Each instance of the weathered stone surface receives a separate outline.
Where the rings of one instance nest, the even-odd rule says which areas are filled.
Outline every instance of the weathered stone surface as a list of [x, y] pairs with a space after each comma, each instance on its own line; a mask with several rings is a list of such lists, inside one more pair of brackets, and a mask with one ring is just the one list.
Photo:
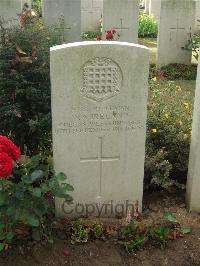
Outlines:
[[82, 0], [81, 4], [81, 8], [82, 24], [81, 26], [82, 32], [91, 31], [100, 31], [100, 21], [102, 17], [103, 7], [103, 0]]
[[62, 200], [57, 200], [57, 209], [59, 214], [79, 215], [84, 214], [101, 214], [101, 216], [114, 216], [122, 212], [122, 216], [127, 214], [125, 210], [127, 204], [133, 204], [138, 200], [141, 211], [142, 203], [146, 124], [147, 95], [148, 73], [148, 49], [142, 46], [120, 42], [93, 42], [84, 42], [58, 46], [51, 48], [51, 73], [52, 95], [53, 139], [54, 160], [56, 172], [65, 172], [75, 189], [73, 196], [76, 204], [69, 208], [64, 205]]
[[190, 150], [189, 166], [188, 171], [187, 190], [186, 197], [189, 210], [193, 211], [200, 212], [200, 162], [199, 164], [200, 158], [200, 58], [199, 56], [199, 61], [197, 77], [196, 88], [195, 97], [194, 110], [193, 117], [192, 134]]
[[138, 20], [139, 4], [138, 0], [104, 0], [103, 5], [103, 34], [104, 40], [106, 35], [105, 31], [113, 28], [117, 30], [117, 31], [120, 35], [119, 41], [124, 41], [136, 43], [138, 42]]
[[145, 0], [144, 4], [145, 2], [144, 6], [145, 4], [145, 12], [148, 13], [149, 13], [150, 4], [150, 0]]
[[196, 0], [196, 7], [195, 22], [195, 32], [198, 32], [199, 34], [200, 30], [200, 0]]
[[22, 11], [23, 6], [26, 2], [30, 7], [31, 5], [31, 0], [0, 0], [0, 16], [4, 18], [5, 20], [9, 20], [11, 19], [16, 20], [16, 25], [18, 22], [18, 20], [19, 16], [18, 16]]
[[81, 0], [43, 0], [42, 4], [43, 16], [44, 20], [47, 25], [50, 25], [55, 24], [62, 20], [64, 25], [65, 31], [66, 41], [69, 42], [73, 42], [78, 41], [80, 40], [81, 30]]
[[191, 64], [191, 51], [185, 50], [183, 48], [187, 43], [194, 31], [195, 15], [195, 1], [191, 0], [178, 0], [180, 1], [172, 0], [162, 0], [161, 5], [161, 10], [159, 26], [158, 43], [157, 62], [157, 66], [160, 67], [172, 63]]
[[149, 6], [149, 14], [154, 16], [158, 21], [160, 17], [161, 4], [161, 0], [148, 0], [150, 1]]

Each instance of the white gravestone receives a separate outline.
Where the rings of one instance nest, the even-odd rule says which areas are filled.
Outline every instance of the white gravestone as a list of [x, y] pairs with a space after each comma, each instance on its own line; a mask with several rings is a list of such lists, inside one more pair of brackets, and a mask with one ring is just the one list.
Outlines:
[[196, 88], [195, 96], [194, 111], [193, 118], [192, 133], [190, 151], [189, 165], [188, 172], [187, 190], [186, 197], [188, 205], [189, 210], [192, 211], [200, 212], [200, 58], [199, 56], [199, 61], [197, 77]]
[[148, 80], [148, 48], [130, 43], [102, 41], [101, 43], [95, 42], [83, 42], [58, 46], [51, 48], [51, 74], [52, 96], [53, 140], [54, 162], [56, 172], [65, 172], [74, 188], [74, 205], [68, 209], [62, 200], [57, 200], [57, 210], [59, 215], [68, 214], [73, 215], [88, 214], [88, 206], [90, 206], [90, 214], [95, 214], [103, 216], [115, 216], [119, 207], [121, 215], [126, 215], [125, 209], [130, 204], [139, 203], [140, 211], [142, 204], [145, 145]]
[[82, 24], [81, 26], [82, 32], [91, 31], [100, 32], [102, 14], [103, 10], [103, 0], [82, 0], [81, 4], [81, 8]]
[[162, 0], [161, 5], [161, 10], [159, 28], [158, 40], [157, 61], [157, 67], [161, 67], [168, 64], [173, 63], [185, 64], [187, 65], [191, 64], [191, 55], [192, 55], [191, 51], [185, 50], [183, 48], [187, 43], [194, 31], [195, 2], [192, 0], [178, 0], [180, 1], [172, 0]]
[[62, 20], [62, 21], [64, 28], [66, 40], [68, 42], [73, 42], [78, 41], [80, 40], [81, 30], [81, 0], [43, 0], [42, 4], [43, 16], [44, 20], [47, 25], [50, 25], [55, 24]]
[[148, 0], [150, 1], [149, 4], [149, 15], [153, 15], [157, 20], [159, 20], [161, 7], [161, 0]]
[[150, 5], [150, 0], [145, 0], [145, 11], [148, 15], [149, 11]]
[[139, 8], [139, 4], [138, 0], [104, 0], [103, 5], [103, 38], [105, 41], [106, 31], [111, 29], [114, 28], [120, 35], [119, 41], [125, 41], [135, 43], [139, 42], [138, 41], [138, 22]]
[[21, 14], [24, 4], [27, 3], [31, 8], [31, 0], [0, 0], [0, 16], [3, 17], [4, 20], [16, 20], [16, 25], [19, 19], [19, 15]]
[[200, 30], [200, 0], [196, 0], [196, 8], [195, 23], [195, 32], [198, 32], [199, 34]]

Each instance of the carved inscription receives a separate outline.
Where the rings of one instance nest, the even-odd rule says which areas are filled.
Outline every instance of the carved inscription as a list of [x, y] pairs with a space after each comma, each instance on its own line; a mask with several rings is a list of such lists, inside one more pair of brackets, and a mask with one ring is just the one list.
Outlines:
[[66, 121], [62, 121], [57, 124], [55, 132], [58, 134], [81, 134], [88, 133], [113, 132], [117, 132], [134, 131], [138, 129], [144, 128], [142, 121], [134, 119], [132, 115], [134, 111], [134, 107], [125, 105], [123, 106], [105, 106], [103, 107], [97, 106], [90, 109], [86, 106], [78, 107], [75, 106], [72, 108], [70, 118]]
[[122, 81], [122, 73], [120, 67], [113, 60], [106, 58], [102, 58], [96, 57], [86, 63], [83, 67], [83, 86], [81, 90], [81, 94], [85, 97], [94, 101], [101, 102], [111, 98], [118, 94], [120, 92]]

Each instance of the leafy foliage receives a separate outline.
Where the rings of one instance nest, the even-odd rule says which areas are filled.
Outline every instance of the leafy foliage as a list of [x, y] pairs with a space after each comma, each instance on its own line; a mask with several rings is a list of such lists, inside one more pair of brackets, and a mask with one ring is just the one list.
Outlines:
[[32, 7], [37, 13], [41, 18], [42, 15], [42, 2], [41, 1], [43, 0], [32, 0]]
[[104, 231], [103, 224], [98, 222], [92, 221], [85, 221], [81, 219], [76, 221], [71, 225], [72, 230], [71, 237], [71, 242], [72, 244], [81, 243], [85, 243], [89, 241], [91, 239], [101, 239], [101, 238], [103, 235]]
[[194, 58], [198, 61], [199, 54], [200, 44], [200, 34], [198, 33], [199, 34], [195, 34], [193, 35], [185, 46], [184, 49], [194, 52], [193, 53]]
[[193, 94], [189, 91], [183, 91], [180, 86], [176, 86], [173, 82], [165, 82], [165, 83], [154, 81], [150, 81], [150, 97], [148, 107], [147, 130], [146, 152], [145, 173], [145, 188], [150, 188], [161, 187], [168, 190], [173, 186], [177, 186], [182, 188], [185, 183], [187, 174], [189, 151], [190, 143], [193, 106]]
[[158, 28], [158, 24], [156, 20], [153, 16], [150, 16], [144, 13], [141, 13], [139, 17], [139, 27], [138, 34], [140, 38], [148, 37], [152, 38], [156, 38], [157, 36]]
[[50, 108], [51, 104], [49, 64], [49, 48], [54, 45], [62, 42], [63, 37], [59, 26], [56, 31], [54, 28], [46, 28], [38, 17], [31, 17], [29, 13], [23, 13], [20, 18], [20, 22], [21, 28], [17, 27], [6, 28], [6, 23], [0, 21], [0, 90], [1, 94], [0, 105], [0, 132], [4, 135], [9, 135], [20, 147], [23, 152], [25, 144], [28, 148], [28, 152], [37, 154], [40, 149], [49, 150], [51, 146], [51, 119]]
[[[196, 80], [197, 72], [197, 66], [195, 65], [190, 65], [192, 66], [180, 64], [172, 64], [165, 66], [158, 70], [153, 73], [158, 76], [160, 78], [171, 80]], [[154, 70], [156, 70], [155, 67]]]
[[75, 221], [70, 222], [66, 220], [66, 224], [63, 220], [64, 228], [62, 229], [67, 231], [67, 237], [71, 238], [71, 243], [74, 244], [86, 243], [87, 242], [95, 239], [108, 240], [112, 240], [116, 244], [123, 246], [128, 252], [140, 249], [150, 245], [156, 246], [162, 248], [166, 246], [169, 240], [173, 240], [179, 237], [181, 237], [190, 232], [190, 228], [182, 228], [173, 214], [169, 212], [165, 212], [162, 217], [156, 222], [149, 224], [144, 221], [136, 221], [133, 216], [130, 222], [123, 222], [119, 225], [112, 225], [98, 221], [91, 220], [85, 219], [79, 219]]
[[82, 32], [81, 36], [82, 40], [96, 40], [100, 34], [101, 33], [93, 32], [87, 31], [89, 32]]
[[67, 202], [71, 202], [72, 199], [68, 192], [73, 190], [73, 187], [66, 182], [67, 178], [62, 172], [56, 176], [52, 168], [51, 157], [45, 158], [40, 155], [29, 157], [24, 156], [23, 160], [16, 164], [12, 178], [6, 179], [0, 179], [0, 250], [7, 249], [19, 236], [26, 236], [34, 240], [38, 241], [42, 239], [51, 241], [51, 235], [49, 230], [51, 221], [54, 216], [54, 197], [64, 198]]

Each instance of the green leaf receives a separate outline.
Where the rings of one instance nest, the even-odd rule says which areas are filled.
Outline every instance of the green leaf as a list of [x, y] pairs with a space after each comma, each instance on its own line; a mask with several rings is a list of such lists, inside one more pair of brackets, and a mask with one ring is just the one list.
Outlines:
[[32, 191], [33, 196], [38, 197], [38, 198], [41, 197], [41, 189], [39, 188], [34, 188]]
[[32, 181], [28, 175], [23, 175], [21, 178], [22, 182], [24, 182], [26, 184], [31, 184], [32, 182]]
[[5, 244], [1, 243], [0, 244], [0, 252], [4, 250]]
[[40, 241], [41, 239], [41, 237], [39, 229], [34, 229], [32, 233], [32, 236], [35, 241]]
[[66, 194], [66, 196], [65, 194], [63, 198], [67, 201], [66, 202], [70, 203], [73, 202], [73, 199], [70, 195]]
[[162, 213], [164, 218], [169, 221], [172, 222], [177, 222], [177, 220], [176, 216], [169, 212], [164, 212]]
[[64, 173], [60, 172], [62, 173], [60, 173], [55, 177], [60, 181], [64, 181], [68, 178], [67, 177]]
[[0, 232], [3, 231], [3, 230], [5, 227], [6, 226], [5, 223], [1, 222], [0, 223]]
[[9, 232], [6, 234], [6, 238], [9, 243], [11, 242], [15, 234], [13, 232]]
[[6, 199], [6, 194], [1, 192], [0, 195], [0, 206], [1, 206], [5, 203]]
[[16, 210], [15, 207], [9, 207], [6, 212], [7, 215], [10, 216], [14, 215]]
[[66, 191], [74, 191], [74, 189], [72, 185], [68, 184], [64, 184], [66, 183], [62, 184], [62, 188], [66, 189]]
[[187, 234], [191, 232], [191, 229], [189, 228], [181, 228], [180, 232], [183, 234]]
[[44, 173], [43, 172], [42, 170], [35, 170], [31, 175], [31, 179], [32, 181], [36, 181], [38, 179], [42, 178]]
[[33, 215], [29, 215], [27, 218], [27, 223], [32, 226], [34, 227], [38, 227], [40, 223], [38, 218], [37, 217]]

